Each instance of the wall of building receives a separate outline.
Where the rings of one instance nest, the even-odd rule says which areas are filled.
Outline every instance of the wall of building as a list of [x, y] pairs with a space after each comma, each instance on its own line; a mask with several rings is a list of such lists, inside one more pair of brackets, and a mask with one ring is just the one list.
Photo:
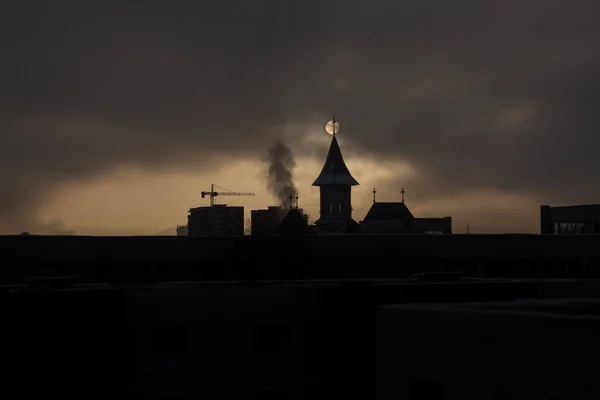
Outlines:
[[[251, 210], [251, 235], [256, 236], [262, 236], [275, 235], [281, 223], [287, 214], [288, 209], [286, 209], [280, 206], [269, 206], [268, 209], [256, 210]], [[301, 208], [299, 211], [304, 217], [308, 224], [308, 217]]]
[[[508, 301], [524, 297], [535, 298], [542, 296], [598, 295], [598, 282], [585, 281], [588, 290], [580, 291], [574, 281], [557, 281], [544, 290], [545, 282], [484, 280], [475, 282], [441, 283], [345, 281], [281, 282], [261, 285], [181, 283], [145, 285], [134, 287], [45, 291], [15, 290], [2, 292], [9, 305], [3, 316], [3, 334], [7, 345], [2, 359], [9, 367], [4, 374], [4, 390], [35, 396], [41, 384], [47, 395], [91, 393], [108, 397], [117, 392], [136, 398], [160, 398], [165, 397], [249, 399], [262, 398], [374, 398], [375, 380], [376, 307], [380, 305], [429, 302]], [[457, 352], [458, 358], [436, 359], [435, 347], [450, 347], [456, 334], [469, 345], [480, 340], [489, 346], [496, 333], [479, 322], [455, 320], [445, 323], [434, 317], [431, 323], [428, 319], [401, 325], [401, 333], [394, 335], [397, 324], [388, 331], [388, 342], [397, 343], [403, 335], [424, 332], [405, 351], [410, 358], [417, 354], [434, 368], [439, 364], [462, 379], [469, 375], [468, 368], [481, 370], [484, 375], [495, 358], [486, 350], [479, 352], [483, 364], [472, 364], [462, 360], [474, 356], [467, 351]], [[574, 346], [548, 362], [563, 362], [563, 368], [578, 355], [579, 341], [589, 338], [584, 331], [536, 331], [527, 337], [551, 337]], [[394, 353], [395, 349], [385, 346], [397, 367], [408, 358]], [[524, 368], [555, 354], [556, 350], [522, 364]], [[396, 374], [392, 393], [408, 376]], [[576, 333], [582, 336], [570, 342]], [[65, 376], [72, 377], [65, 385]]]
[[128, 291], [126, 300], [131, 321], [137, 328], [136, 353], [145, 355], [142, 360], [144, 368], [138, 368], [135, 385], [139, 392], [154, 396], [216, 399], [220, 398], [243, 399], [278, 394], [301, 396], [309, 387], [311, 380], [306, 368], [310, 355], [301, 340], [307, 340], [305, 333], [311, 329], [310, 314], [318, 300], [312, 291], [301, 287], [262, 287], [208, 286], [197, 288], [184, 286], [160, 289], [160, 295], [154, 290]]
[[600, 205], [579, 205], [577, 206], [551, 207], [551, 217], [554, 221], [558, 222], [563, 221], [575, 221], [584, 222], [590, 220], [600, 220]]
[[239, 236], [244, 234], [244, 207], [231, 207], [224, 205], [215, 205], [208, 207], [200, 207], [191, 209], [188, 218], [188, 231], [190, 236], [220, 235]]
[[600, 234], [600, 205], [581, 205], [575, 206], [553, 207], [545, 205], [540, 207], [540, 228], [542, 234]]
[[[458, 305], [446, 304], [386, 306], [377, 311], [377, 399], [418, 399], [423, 398], [455, 400], [509, 398], [544, 400], [555, 398], [586, 399], [600, 398], [600, 385], [597, 380], [600, 369], [600, 347], [596, 339], [600, 333], [600, 306], [598, 302], [581, 300], [574, 305], [568, 301], [552, 301], [524, 302], [520, 304], [476, 304]], [[593, 303], [592, 315], [576, 315]], [[570, 316], [564, 312], [574, 312]]]
[[423, 271], [462, 271], [466, 276], [523, 278], [532, 277], [600, 277], [600, 235], [359, 235], [308, 235], [304, 237], [267, 236], [197, 237], [152, 237], [0, 236], [0, 263], [4, 266], [0, 283], [22, 282], [35, 276], [53, 274], [72, 275], [84, 281], [101, 282], [140, 282], [162, 280], [247, 280], [274, 279], [365, 278], [402, 278]]
[[280, 206], [269, 206], [268, 209], [258, 210], [251, 210], [251, 234], [254, 236], [259, 236], [272, 235], [276, 234], [278, 228], [285, 215], [284, 209]]
[[373, 234], [413, 233], [414, 234], [452, 234], [452, 221], [450, 217], [444, 218], [419, 218], [388, 220], [378, 220], [362, 221], [359, 223], [362, 233]]
[[352, 219], [351, 194], [351, 186], [331, 185], [325, 185], [320, 187], [320, 219], [324, 222], [344, 220]]
[[446, 217], [444, 218], [415, 218], [410, 221], [410, 229], [411, 233], [420, 233], [443, 234], [452, 234], [452, 221], [451, 217]]
[[306, 237], [290, 238], [275, 236], [260, 239], [249, 236], [229, 237], [185, 237], [163, 236], [115, 237], [58, 236], [0, 236], [0, 252], [5, 258], [5, 266], [27, 264], [32, 261], [39, 261], [51, 264], [55, 262], [114, 261], [134, 262], [147, 260], [164, 261], [203, 261], [215, 258], [223, 261], [258, 258], [268, 253], [274, 262], [289, 257], [291, 251], [297, 259], [316, 260], [378, 260], [383, 259], [400, 261], [408, 257], [430, 257], [461, 258], [461, 262], [483, 257], [496, 259], [523, 258], [548, 258], [565, 257], [594, 259], [600, 257], [600, 236], [592, 235], [570, 236], [516, 235], [310, 235]]
[[370, 234], [395, 234], [410, 233], [410, 219], [397, 219], [395, 220], [381, 220], [361, 221], [359, 224], [361, 233]]

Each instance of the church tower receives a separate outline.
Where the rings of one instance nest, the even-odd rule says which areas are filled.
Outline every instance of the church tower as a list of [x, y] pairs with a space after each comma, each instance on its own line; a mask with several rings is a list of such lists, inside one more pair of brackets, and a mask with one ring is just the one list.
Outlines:
[[340, 231], [345, 232], [352, 223], [357, 224], [352, 220], [351, 187], [359, 184], [350, 173], [344, 161], [336, 136], [339, 130], [339, 125], [335, 118], [326, 125], [326, 131], [333, 136], [325, 164], [320, 174], [312, 185], [320, 187], [320, 217], [315, 223], [317, 228], [327, 231]]

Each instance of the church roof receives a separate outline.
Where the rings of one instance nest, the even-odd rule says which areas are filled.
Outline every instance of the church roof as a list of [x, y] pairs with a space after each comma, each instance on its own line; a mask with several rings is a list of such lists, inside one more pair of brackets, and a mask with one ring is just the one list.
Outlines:
[[318, 178], [314, 182], [311, 186], [334, 185], [347, 185], [354, 186], [359, 184], [350, 173], [345, 163], [338, 143], [335, 135], [334, 134], [325, 163], [323, 168]]
[[411, 212], [403, 202], [375, 202], [372, 206], [365, 217], [363, 221], [390, 220], [410, 218], [414, 218]]
[[307, 221], [298, 209], [291, 208], [287, 213], [287, 214], [279, 226], [277, 233], [287, 235], [291, 235], [308, 234], [309, 232]]

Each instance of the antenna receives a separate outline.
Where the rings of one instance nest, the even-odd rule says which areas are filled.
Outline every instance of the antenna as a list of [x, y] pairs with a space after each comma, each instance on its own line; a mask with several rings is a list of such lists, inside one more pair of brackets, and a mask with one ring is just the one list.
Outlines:
[[374, 188], [372, 192], [373, 194], [373, 203], [377, 202], [376, 201], [376, 194], [377, 192], [375, 188]]
[[289, 200], [289, 208], [292, 209], [293, 207], [293, 197], [290, 191]]
[[300, 208], [299, 207], [299, 196], [297, 192], [295, 199], [296, 199], [296, 209]]
[[402, 203], [406, 202], [405, 201], [405, 191], [403, 187], [401, 191], [402, 197]]

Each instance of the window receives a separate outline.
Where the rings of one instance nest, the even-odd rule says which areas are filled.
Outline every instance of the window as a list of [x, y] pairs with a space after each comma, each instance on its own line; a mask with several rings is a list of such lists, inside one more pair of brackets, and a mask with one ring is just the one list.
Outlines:
[[341, 203], [338, 203], [338, 210], [341, 214], [342, 206], [341, 208]]
[[329, 211], [331, 214], [332, 211], [332, 207], [333, 209], [332, 204], [329, 204]]
[[555, 234], [563, 234], [561, 235], [570, 234], [584, 234], [584, 229], [586, 224], [581, 222], [556, 222], [554, 228]]

